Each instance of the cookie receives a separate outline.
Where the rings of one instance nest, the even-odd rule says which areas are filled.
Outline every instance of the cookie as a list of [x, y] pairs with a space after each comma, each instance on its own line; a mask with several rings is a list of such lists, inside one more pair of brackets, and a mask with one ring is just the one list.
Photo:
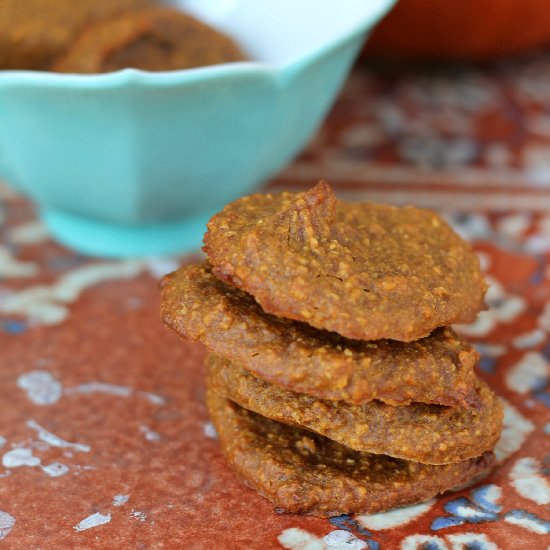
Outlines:
[[83, 73], [101, 73], [115, 71], [129, 67], [151, 71], [159, 71], [183, 69], [243, 60], [245, 56], [231, 39], [201, 22], [179, 11], [165, 7], [154, 7], [147, 9], [126, 13], [113, 18], [101, 21], [89, 27], [66, 53], [55, 64], [53, 68], [58, 72]]
[[388, 340], [369, 342], [346, 339], [335, 333], [314, 329], [306, 324], [266, 314], [252, 297], [239, 289], [226, 285], [213, 275], [208, 264], [185, 266], [165, 277], [161, 284], [161, 315], [163, 322], [184, 338], [202, 341], [210, 351], [237, 363], [273, 384], [323, 399], [342, 400], [357, 404], [377, 399], [393, 405], [403, 405], [414, 401], [453, 406], [478, 406], [480, 402], [475, 387], [475, 375], [473, 369], [478, 357], [472, 347], [460, 340], [450, 328], [439, 329], [426, 338], [409, 344]]
[[500, 435], [503, 414], [501, 404], [485, 383], [477, 380], [477, 389], [482, 405], [479, 410], [447, 407], [415, 403], [408, 406], [393, 407], [374, 400], [361, 406], [319, 399], [280, 388], [252, 375], [246, 369], [211, 354], [207, 360], [210, 384], [214, 392], [249, 410], [276, 421], [310, 430], [357, 451], [381, 454], [427, 464], [441, 464], [461, 462], [478, 456], [494, 447]]
[[0, 0], [0, 69], [25, 70], [23, 69], [48, 70], [54, 59], [69, 46], [82, 29], [91, 22], [120, 13], [126, 10], [142, 8], [152, 4], [152, 0]]
[[486, 289], [477, 258], [469, 246], [434, 212], [411, 207], [399, 207], [368, 203], [349, 203], [337, 200], [327, 182], [322, 182], [306, 193], [257, 194], [242, 198], [228, 205], [209, 221], [204, 246], [215, 276], [252, 294], [266, 312], [304, 322], [318, 328], [336, 332], [348, 338], [365, 340], [390, 339], [408, 342], [427, 336], [437, 327], [472, 322], [482, 307]]
[[464, 462], [439, 466], [420, 464], [386, 456], [354, 451], [322, 436], [268, 419], [240, 407], [210, 390], [207, 396], [207, 402], [211, 417], [219, 436], [222, 449], [229, 463], [248, 483], [282, 511], [322, 516], [331, 516], [353, 513], [377, 513], [394, 507], [423, 501], [487, 472], [495, 462], [492, 451]]

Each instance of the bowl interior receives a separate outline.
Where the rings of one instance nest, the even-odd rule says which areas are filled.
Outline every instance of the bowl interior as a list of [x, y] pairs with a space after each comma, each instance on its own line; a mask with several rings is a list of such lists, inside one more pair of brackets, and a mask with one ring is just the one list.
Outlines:
[[284, 66], [317, 50], [323, 49], [353, 34], [364, 31], [376, 22], [386, 10], [390, 8], [395, 0], [347, 0], [343, 2], [323, 0], [172, 0], [172, 4], [234, 37], [253, 59], [277, 66]]

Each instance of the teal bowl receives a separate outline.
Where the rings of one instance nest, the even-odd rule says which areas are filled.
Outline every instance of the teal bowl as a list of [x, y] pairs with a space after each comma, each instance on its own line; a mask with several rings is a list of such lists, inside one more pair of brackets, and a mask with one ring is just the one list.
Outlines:
[[183, 9], [234, 37], [254, 61], [233, 63], [187, 70], [152, 73], [130, 69], [99, 75], [78, 75], [25, 71], [0, 71], [0, 176], [34, 200], [41, 217], [57, 240], [83, 253], [105, 256], [136, 256], [185, 252], [199, 247], [206, 220], [225, 203], [249, 192], [286, 165], [316, 131], [340, 88], [367, 33], [392, 5], [394, 0], [348, 0], [342, 3], [314, 0], [189, 0], [176, 3]]

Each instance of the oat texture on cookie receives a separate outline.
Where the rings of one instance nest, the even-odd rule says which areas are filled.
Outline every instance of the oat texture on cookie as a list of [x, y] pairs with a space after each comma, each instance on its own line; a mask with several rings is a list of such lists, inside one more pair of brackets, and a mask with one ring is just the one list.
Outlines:
[[350, 203], [337, 200], [327, 182], [322, 182], [306, 193], [282, 193], [278, 195], [252, 195], [231, 203], [210, 220], [205, 238], [205, 248], [215, 276], [250, 293], [266, 312], [305, 322], [318, 328], [336, 332], [350, 339], [372, 340], [387, 338], [408, 342], [429, 335], [436, 327], [472, 322], [482, 306], [486, 289], [477, 258], [466, 243], [434, 212], [413, 207], [399, 207], [370, 203]]

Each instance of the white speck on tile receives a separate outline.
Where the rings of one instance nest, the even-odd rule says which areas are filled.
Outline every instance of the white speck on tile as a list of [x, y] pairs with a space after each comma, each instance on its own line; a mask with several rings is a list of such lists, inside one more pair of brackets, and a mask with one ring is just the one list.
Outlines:
[[510, 456], [521, 448], [528, 436], [535, 428], [532, 422], [526, 418], [513, 406], [505, 400], [501, 400], [504, 407], [504, 414], [502, 434], [494, 450], [498, 462], [501, 463]]
[[495, 307], [489, 304], [496, 319], [500, 322], [508, 323], [514, 321], [519, 315], [525, 311], [526, 307], [526, 302], [522, 297], [516, 296], [508, 296], [503, 300], [502, 305], [503, 306]]
[[548, 435], [550, 435], [550, 423], [547, 423], [543, 428], [543, 432]]
[[466, 240], [473, 241], [480, 239], [486, 239], [491, 233], [491, 227], [487, 217], [481, 214], [473, 214], [469, 215], [465, 218], [455, 216], [451, 214], [448, 214], [444, 216], [446, 220], [459, 235]]
[[491, 259], [489, 255], [483, 252], [478, 251], [477, 253], [476, 251], [476, 257], [477, 255], [480, 265], [480, 267], [483, 272], [487, 272], [489, 270], [491, 263]]
[[546, 338], [546, 335], [544, 331], [540, 329], [535, 329], [535, 330], [521, 334], [512, 340], [513, 346], [517, 349], [526, 349], [533, 348], [544, 342]]
[[20, 375], [17, 380], [17, 386], [21, 389], [26, 392], [28, 398], [34, 403], [38, 405], [50, 405], [55, 403], [60, 399], [62, 392], [62, 384], [52, 376], [49, 372], [41, 370], [36, 370]]
[[[521, 511], [515, 511], [515, 510], [504, 515], [504, 521], [523, 528], [534, 533], [542, 535], [549, 533], [548, 523], [536, 517], [530, 517], [526, 514], [522, 514]], [[550, 545], [548, 549], [550, 550]]]
[[28, 278], [36, 276], [38, 274], [39, 270], [38, 264], [31, 262], [22, 262], [15, 258], [7, 247], [0, 245], [0, 278]]
[[0, 312], [25, 316], [31, 325], [54, 325], [63, 322], [68, 316], [67, 304], [74, 302], [86, 289], [100, 283], [108, 281], [133, 278], [145, 269], [145, 263], [140, 261], [128, 260], [127, 261], [96, 263], [80, 267], [66, 273], [54, 284], [33, 286], [7, 294], [0, 301]]
[[159, 279], [165, 275], [178, 269], [179, 265], [179, 261], [175, 258], [167, 257], [157, 257], [155, 258], [151, 258], [147, 260], [147, 269], [151, 276], [156, 279]]
[[546, 235], [536, 234], [529, 237], [525, 240], [524, 245], [526, 252], [533, 255], [538, 255], [546, 253], [550, 250], [550, 236]]
[[120, 494], [113, 496], [113, 500], [112, 504], [117, 507], [121, 506], [125, 504], [129, 501], [129, 495]]
[[16, 521], [15, 518], [8, 513], [0, 510], [0, 541], [6, 538], [15, 525]]
[[499, 506], [503, 496], [503, 492], [501, 487], [497, 485], [493, 484], [488, 484], [483, 487], [483, 492], [485, 500], [487, 500], [492, 503]]
[[0, 473], [0, 478], [3, 478], [8, 477], [13, 473], [9, 470], [5, 470], [4, 472]]
[[481, 311], [474, 322], [475, 323], [467, 324], [454, 325], [454, 327], [458, 333], [465, 336], [480, 337], [486, 336], [493, 330], [496, 325], [493, 315], [488, 311]]
[[7, 301], [8, 305], [4, 308], [0, 305], [0, 312], [3, 308], [6, 313], [15, 313], [27, 316], [29, 326], [33, 327], [43, 325], [53, 325], [62, 323], [68, 317], [68, 310], [66, 306], [55, 303], [41, 301], [42, 289], [37, 287], [35, 293], [32, 288], [27, 292], [22, 290], [21, 293], [25, 292], [23, 297], [25, 301], [22, 307], [12, 307], [17, 300], [15, 293], [13, 299]]
[[497, 231], [509, 237], [517, 238], [523, 235], [529, 227], [531, 222], [531, 216], [527, 213], [519, 213], [505, 216], [497, 222], [496, 227]]
[[162, 405], [166, 403], [166, 400], [161, 396], [152, 393], [139, 391], [136, 393], [145, 397], [152, 403], [156, 405]]
[[0, 447], [4, 446], [6, 442], [6, 438], [2, 436], [0, 436]]
[[21, 447], [17, 447], [5, 453], [2, 458], [2, 463], [4, 467], [9, 468], [24, 467], [22, 466], [33, 467], [40, 465], [41, 459], [32, 455], [32, 449]]
[[323, 541], [326, 545], [326, 550], [362, 550], [367, 548], [367, 543], [359, 539], [349, 532], [344, 530], [335, 530], [323, 537]]
[[144, 512], [140, 511], [132, 510], [130, 515], [141, 522], [145, 522], [147, 518], [147, 514]]
[[76, 531], [79, 532], [102, 525], [111, 522], [111, 516], [110, 512], [106, 514], [102, 514], [98, 512], [91, 515], [84, 519], [72, 528]]
[[70, 470], [67, 466], [61, 463], [53, 463], [42, 467], [42, 471], [51, 477], [59, 477], [65, 475]]
[[74, 387], [68, 388], [64, 392], [66, 395], [77, 394], [105, 393], [121, 397], [128, 397], [134, 392], [130, 387], [101, 382], [90, 382], [88, 383], [84, 383]]
[[109, 262], [89, 264], [75, 269], [63, 275], [57, 284], [52, 287], [54, 299], [64, 303], [70, 303], [77, 299], [83, 291], [92, 286], [109, 281], [123, 279], [130, 279], [136, 277], [143, 270], [145, 266], [143, 262], [132, 260]]
[[422, 503], [404, 507], [396, 508], [386, 512], [364, 515], [359, 515], [355, 516], [355, 520], [364, 528], [374, 530], [380, 530], [389, 529], [409, 523], [422, 515], [431, 509], [436, 500], [432, 500]]
[[464, 505], [460, 505], [456, 507], [456, 513], [458, 517], [463, 518], [477, 518], [482, 519], [484, 512], [472, 507], [468, 504]]
[[314, 535], [300, 528], [287, 528], [278, 536], [278, 540], [282, 547], [288, 550], [326, 550], [326, 544], [320, 539]]
[[36, 432], [40, 440], [53, 447], [63, 448], [67, 448], [82, 452], [90, 452], [90, 445], [69, 442], [61, 438], [50, 432], [31, 419], [27, 421], [27, 426]]
[[486, 300], [490, 310], [482, 313], [490, 314], [499, 322], [510, 322], [514, 320], [525, 310], [527, 306], [525, 301], [522, 297], [509, 294], [498, 281], [490, 277], [485, 278], [489, 284], [489, 288], [486, 295]]
[[545, 505], [550, 504], [550, 484], [540, 472], [542, 468], [536, 459], [531, 457], [524, 457], [516, 461], [509, 474], [511, 484], [515, 489], [519, 495], [540, 505]]
[[34, 244], [39, 244], [49, 239], [49, 235], [45, 225], [37, 220], [18, 225], [8, 230], [8, 237], [11, 242], [21, 245]]
[[211, 422], [205, 422], [203, 426], [203, 432], [206, 437], [213, 439], [217, 439], [218, 435], [216, 430], [214, 426]]
[[550, 367], [543, 355], [537, 352], [526, 352], [518, 362], [509, 369], [506, 375], [506, 384], [512, 390], [521, 394], [525, 394], [535, 389], [539, 384], [545, 380], [550, 373]]
[[473, 345], [480, 355], [495, 358], [502, 356], [506, 351], [506, 346], [499, 344], [473, 343]]
[[160, 405], [166, 403], [163, 397], [147, 392], [140, 391], [126, 386], [118, 385], [102, 382], [90, 382], [88, 383], [84, 383], [74, 387], [68, 388], [64, 391], [65, 395], [103, 393], [114, 395], [120, 397], [129, 397], [133, 395], [136, 395], [144, 397], [154, 404]]
[[160, 435], [145, 425], [140, 425], [139, 428], [140, 432], [144, 434], [145, 439], [148, 441], [157, 441], [160, 439]]

